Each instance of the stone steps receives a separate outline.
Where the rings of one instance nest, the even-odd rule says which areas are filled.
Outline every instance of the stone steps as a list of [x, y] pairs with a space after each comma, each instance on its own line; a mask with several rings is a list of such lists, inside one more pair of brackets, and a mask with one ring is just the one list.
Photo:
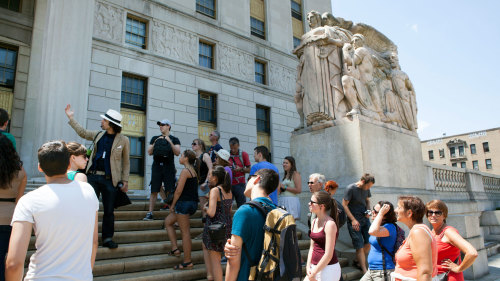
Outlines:
[[[154, 220], [150, 221], [143, 220], [147, 212], [149, 202], [144, 200], [133, 200], [131, 205], [125, 206], [115, 210], [115, 234], [113, 240], [119, 244], [118, 249], [110, 249], [103, 247], [98, 248], [94, 272], [94, 280], [200, 280], [206, 278], [201, 239], [192, 239], [192, 260], [195, 265], [192, 270], [173, 270], [173, 267], [183, 261], [181, 257], [168, 256], [171, 246], [164, 225], [164, 219], [170, 211], [158, 211], [162, 203], [157, 203], [154, 213]], [[348, 252], [339, 252], [338, 254], [345, 280], [360, 279], [361, 273], [358, 269], [350, 268], [352, 254]], [[197, 211], [191, 218], [191, 237], [194, 238], [203, 232], [203, 226], [201, 219], [201, 212]], [[308, 239], [299, 241], [299, 245], [303, 259], [306, 260], [310, 243]], [[29, 258], [35, 250], [35, 237], [33, 236], [30, 241], [29, 250], [26, 260], [26, 267], [29, 262]], [[183, 250], [180, 230], [176, 227], [176, 233], [179, 249]], [[99, 232], [101, 229], [102, 207], [101, 203], [99, 214]], [[299, 240], [303, 234], [298, 232]]]

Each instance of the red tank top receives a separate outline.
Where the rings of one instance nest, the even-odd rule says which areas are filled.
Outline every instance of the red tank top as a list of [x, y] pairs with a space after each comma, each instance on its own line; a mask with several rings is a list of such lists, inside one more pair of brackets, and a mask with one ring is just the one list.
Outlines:
[[[311, 263], [315, 265], [317, 265], [325, 253], [326, 238], [326, 234], [324, 230], [325, 225], [323, 225], [323, 227], [321, 231], [317, 232], [313, 232], [312, 229], [314, 229], [314, 224], [319, 220], [315, 219], [311, 228], [311, 233], [310, 231], [309, 237], [314, 241], [313, 246], [313, 253], [311, 259]], [[330, 265], [338, 263], [338, 259], [336, 255], [335, 251], [334, 252], [332, 258], [328, 264], [329, 265]], [[335, 245], [338, 237], [338, 229], [337, 231], [335, 241], [333, 245], [334, 249], [335, 249]]]
[[[449, 229], [457, 233], [458, 233], [458, 230], [451, 226], [446, 226], [439, 235], [433, 236], [436, 240], [437, 247], [438, 253], [438, 265], [437, 263], [438, 275], [447, 272], [448, 270], [443, 268], [441, 264], [444, 260], [449, 259], [455, 263], [459, 258], [458, 265], [461, 262], [460, 257], [460, 249], [448, 243], [442, 241], [442, 239], [446, 230]], [[463, 272], [457, 273], [453, 273], [455, 272], [450, 271], [448, 281], [464, 281]]]

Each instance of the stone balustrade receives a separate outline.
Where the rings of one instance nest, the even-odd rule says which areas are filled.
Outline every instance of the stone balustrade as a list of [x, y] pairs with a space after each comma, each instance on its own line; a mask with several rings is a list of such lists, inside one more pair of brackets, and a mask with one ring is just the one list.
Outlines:
[[446, 168], [432, 168], [433, 172], [433, 176], [435, 189], [439, 191], [452, 192], [466, 192], [466, 183], [465, 172], [461, 172], [454, 170], [444, 169]]
[[482, 179], [482, 181], [484, 188], [485, 191], [491, 193], [500, 193], [500, 177], [483, 176]]

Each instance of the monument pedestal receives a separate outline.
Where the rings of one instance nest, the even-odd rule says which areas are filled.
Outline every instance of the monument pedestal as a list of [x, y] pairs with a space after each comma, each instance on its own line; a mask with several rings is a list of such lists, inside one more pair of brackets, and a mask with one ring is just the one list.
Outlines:
[[[375, 185], [379, 187], [392, 187], [425, 189], [425, 178], [420, 141], [416, 132], [410, 131], [391, 124], [374, 121], [360, 115], [356, 115], [337, 120], [329, 121], [292, 132], [290, 147], [291, 155], [295, 158], [297, 169], [306, 183], [311, 173], [320, 173], [325, 175], [328, 180], [335, 180], [341, 188], [359, 180], [363, 173], [369, 173], [375, 176], [376, 181]], [[303, 184], [304, 190], [307, 190], [307, 184]]]

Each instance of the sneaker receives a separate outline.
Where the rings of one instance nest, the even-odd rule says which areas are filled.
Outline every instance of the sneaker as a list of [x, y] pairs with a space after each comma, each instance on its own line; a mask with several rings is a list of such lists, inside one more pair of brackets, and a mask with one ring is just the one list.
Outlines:
[[111, 240], [108, 241], [104, 243], [103, 242], [103, 247], [106, 247], [110, 249], [114, 249], [118, 247], [118, 244]]
[[224, 255], [221, 259], [221, 264], [227, 264], [227, 259]]
[[153, 214], [152, 212], [148, 212], [144, 218], [142, 219], [145, 221], [152, 221], [153, 219]]

